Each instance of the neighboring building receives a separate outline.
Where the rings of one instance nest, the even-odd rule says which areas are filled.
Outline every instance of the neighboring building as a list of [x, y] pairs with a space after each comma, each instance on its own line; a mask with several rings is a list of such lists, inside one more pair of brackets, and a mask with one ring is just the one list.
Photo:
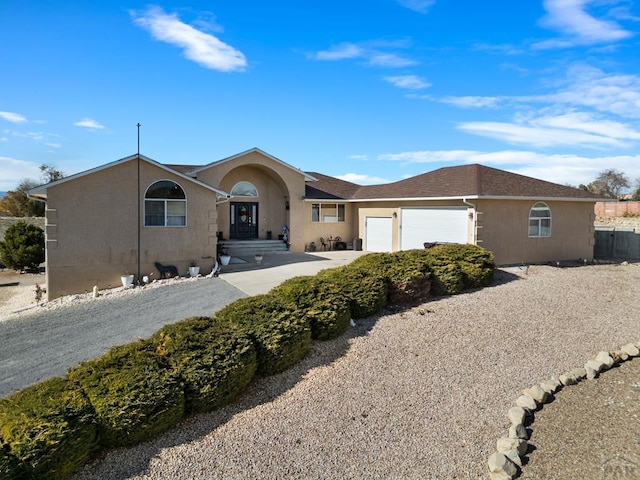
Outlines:
[[216, 257], [218, 239], [265, 239], [271, 234], [275, 239], [285, 225], [292, 251], [303, 252], [312, 241], [320, 248], [322, 239], [341, 237], [347, 244], [362, 244], [365, 251], [395, 251], [422, 247], [425, 242], [475, 243], [494, 252], [497, 264], [534, 263], [593, 257], [594, 198], [591, 193], [479, 165], [450, 166], [390, 184], [361, 186], [318, 173], [306, 173], [256, 148], [204, 166], [164, 165], [144, 156], [134, 155], [30, 190], [29, 195], [46, 201], [47, 267], [49, 300], [65, 294], [118, 285], [121, 273], [157, 273], [154, 263], [170, 264], [185, 272], [190, 261]]

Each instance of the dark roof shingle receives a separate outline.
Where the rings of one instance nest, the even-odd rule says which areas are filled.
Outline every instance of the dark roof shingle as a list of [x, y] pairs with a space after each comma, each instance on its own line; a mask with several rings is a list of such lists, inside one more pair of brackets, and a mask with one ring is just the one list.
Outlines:
[[472, 196], [487, 197], [527, 197], [591, 199], [598, 196], [576, 188], [561, 185], [477, 164], [445, 167], [392, 183], [376, 185], [361, 186], [316, 173], [311, 174], [321, 180], [316, 184], [307, 184], [307, 198], [364, 200], [368, 199], [439, 198]]

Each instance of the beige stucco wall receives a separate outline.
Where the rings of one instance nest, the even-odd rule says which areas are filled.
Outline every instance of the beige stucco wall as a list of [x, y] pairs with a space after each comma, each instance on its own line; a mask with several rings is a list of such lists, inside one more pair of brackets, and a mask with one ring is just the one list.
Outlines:
[[[392, 220], [392, 251], [398, 251], [400, 248], [400, 209], [414, 207], [465, 207], [466, 205], [461, 201], [446, 201], [408, 201], [386, 202], [359, 202], [355, 204], [358, 210], [358, 236], [363, 239], [363, 247], [366, 251], [366, 221], [367, 217], [390, 217]], [[473, 243], [473, 221], [469, 220], [467, 229], [468, 233], [468, 243]]]
[[478, 244], [494, 252], [497, 265], [585, 259], [593, 259], [594, 233], [593, 221], [594, 223], [593, 203], [581, 202], [545, 201], [551, 211], [552, 227], [551, 238], [528, 238], [529, 211], [536, 201], [518, 200], [481, 200], [476, 202], [478, 206]]
[[[325, 239], [339, 237], [346, 243], [351, 243], [356, 236], [358, 222], [358, 218], [356, 206], [352, 203], [348, 203], [337, 201], [308, 200], [304, 202], [304, 235], [303, 239], [306, 246], [315, 241], [317, 251], [322, 250], [320, 238]], [[312, 222], [312, 205], [317, 203], [330, 204], [335, 205], [336, 203], [345, 204], [345, 222]], [[329, 248], [329, 243], [326, 247]]]
[[[257, 187], [259, 195], [257, 199], [246, 197], [233, 198], [229, 201], [257, 201], [259, 205], [259, 237], [265, 239], [270, 229], [275, 240], [281, 232], [282, 225], [286, 225], [290, 228], [289, 237], [292, 252], [304, 252], [305, 241], [304, 226], [304, 203], [301, 199], [305, 196], [305, 178], [303, 172], [288, 167], [258, 152], [251, 152], [226, 161], [215, 163], [209, 168], [198, 173], [198, 180], [228, 192], [240, 181], [249, 181]], [[221, 204], [219, 207], [218, 230], [223, 232], [224, 238], [229, 238], [230, 210], [229, 204]], [[287, 211], [285, 204], [288, 201], [290, 206]]]
[[[48, 296], [50, 300], [66, 294], [90, 291], [94, 285], [102, 289], [121, 285], [120, 275], [126, 272], [137, 274], [137, 260], [138, 240], [137, 161], [132, 160], [48, 188], [47, 213], [47, 276]], [[204, 274], [211, 271], [213, 260], [202, 258], [216, 256], [216, 200], [214, 192], [149, 163], [140, 161], [140, 217], [141, 275], [153, 274], [152, 279], [159, 276], [153, 262], [175, 265], [181, 275], [185, 275], [190, 261], [195, 260]], [[184, 189], [187, 199], [187, 227], [144, 227], [144, 194], [149, 185], [163, 179], [174, 180]]]

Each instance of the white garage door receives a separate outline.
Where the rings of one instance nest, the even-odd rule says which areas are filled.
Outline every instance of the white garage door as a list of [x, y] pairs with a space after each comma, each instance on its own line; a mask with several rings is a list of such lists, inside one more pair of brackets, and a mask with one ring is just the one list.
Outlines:
[[392, 217], [366, 217], [365, 222], [365, 243], [364, 250], [370, 252], [390, 252], [392, 249]]
[[423, 243], [428, 242], [467, 243], [468, 235], [468, 216], [466, 207], [434, 207], [430, 208], [401, 208], [401, 223], [400, 248], [403, 250], [424, 248]]

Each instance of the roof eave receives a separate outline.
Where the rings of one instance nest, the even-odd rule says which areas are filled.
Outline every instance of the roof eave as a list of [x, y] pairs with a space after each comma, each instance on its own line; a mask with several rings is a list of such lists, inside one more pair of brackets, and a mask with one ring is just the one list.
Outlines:
[[259, 153], [285, 167], [304, 176], [307, 181], [318, 181], [318, 179], [297, 168], [258, 148], [255, 147], [239, 153], [210, 163], [189, 172], [189, 175], [195, 176], [199, 173], [205, 170], [230, 161], [245, 155], [252, 153]]
[[47, 199], [47, 192], [48, 188], [95, 173], [105, 170], [120, 163], [124, 163], [139, 158], [168, 172], [203, 187], [220, 195], [228, 197], [228, 193], [168, 167], [149, 158], [142, 155], [135, 154], [106, 164], [72, 175], [50, 183], [41, 185], [27, 191], [27, 195], [36, 198], [43, 199]]

